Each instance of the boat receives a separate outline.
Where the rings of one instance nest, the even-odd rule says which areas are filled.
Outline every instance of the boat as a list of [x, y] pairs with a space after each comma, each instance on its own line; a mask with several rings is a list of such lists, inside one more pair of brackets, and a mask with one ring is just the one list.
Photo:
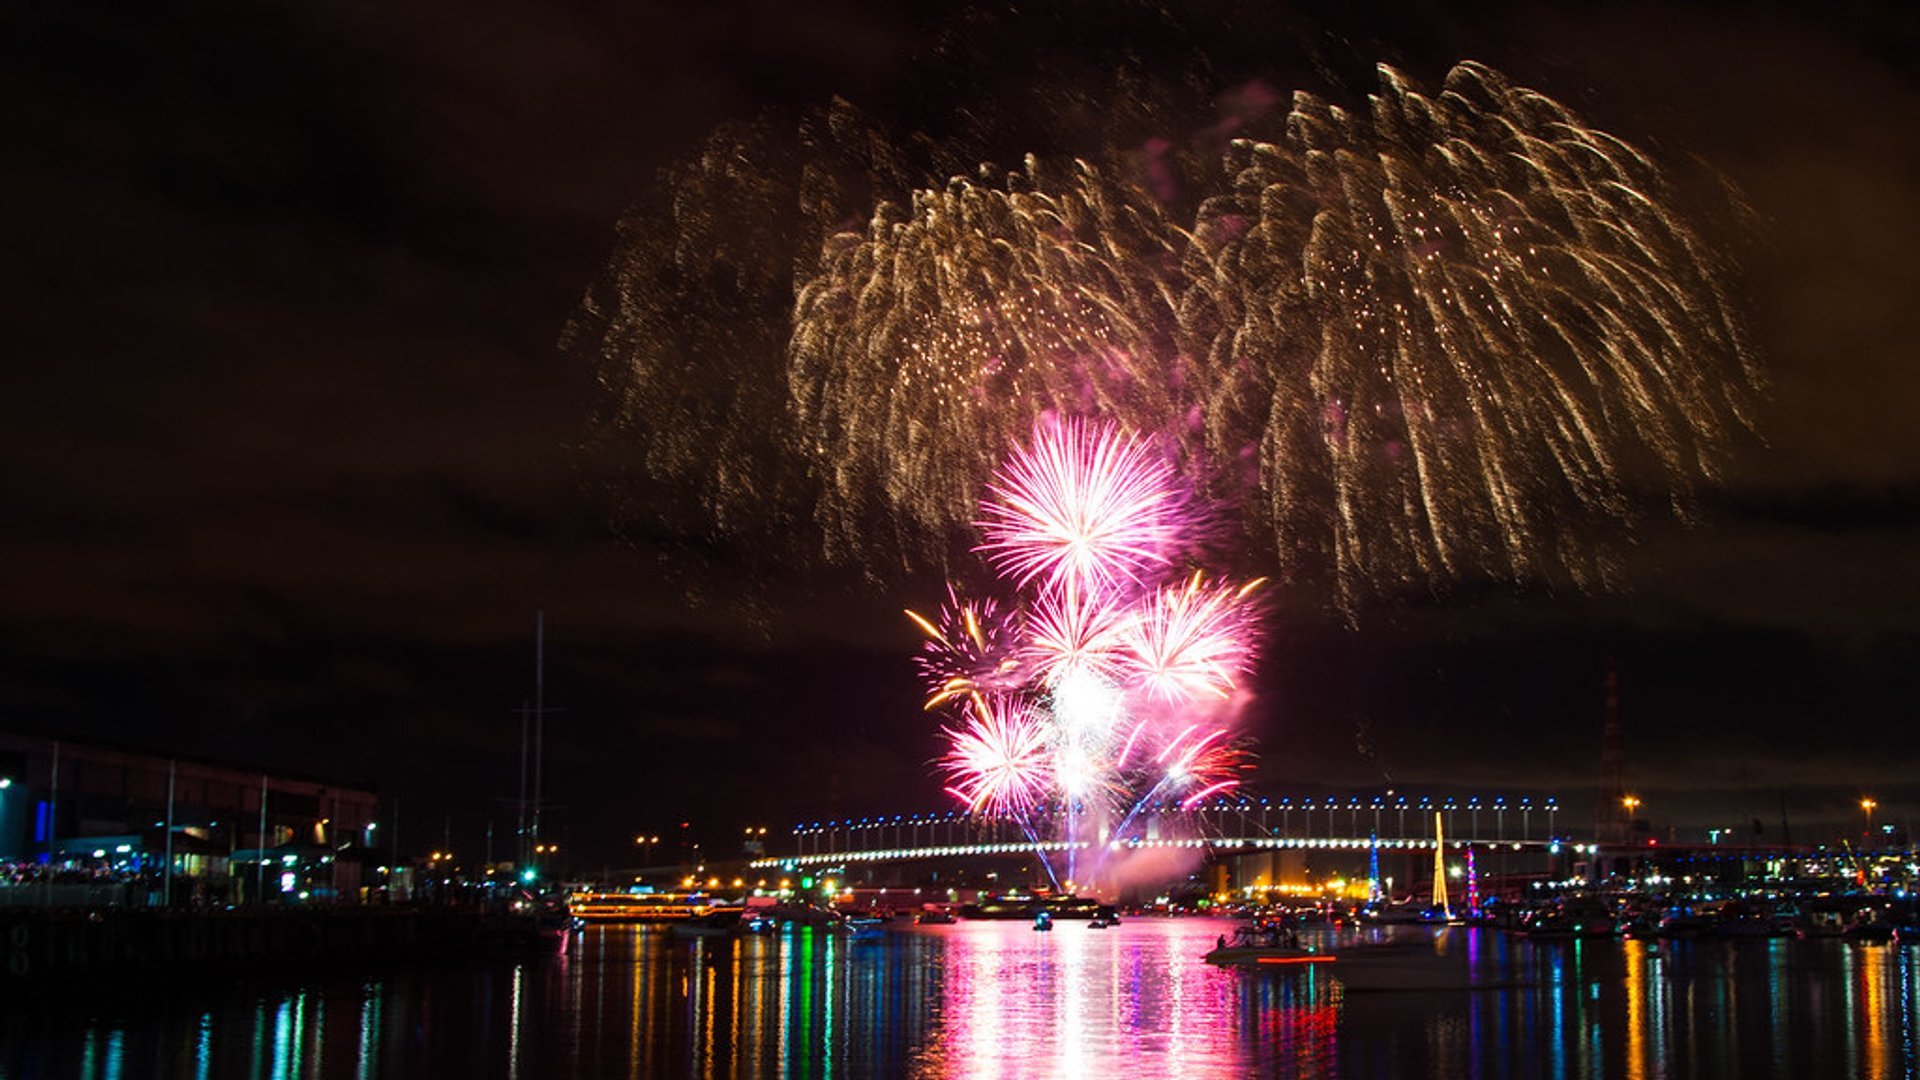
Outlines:
[[1236, 928], [1233, 938], [1221, 934], [1214, 948], [1201, 958], [1207, 962], [1224, 967], [1288, 967], [1327, 964], [1337, 959], [1334, 954], [1301, 945], [1291, 929], [1282, 924], [1269, 922]]
[[616, 922], [629, 923], [652, 922], [680, 922], [708, 915], [719, 906], [712, 897], [701, 893], [610, 893], [574, 892], [567, 897], [566, 906], [573, 917], [584, 922]]
[[1700, 915], [1708, 919], [1707, 934], [1716, 937], [1780, 937], [1790, 932], [1773, 918], [1772, 912], [1764, 907], [1733, 900], [1726, 900], [1701, 905], [1697, 910]]
[[1676, 904], [1660, 915], [1654, 926], [1653, 935], [1660, 938], [1677, 939], [1695, 939], [1706, 935], [1711, 928], [1711, 920], [1686, 904]]
[[940, 910], [926, 910], [919, 913], [915, 919], [916, 925], [950, 925], [955, 924], [957, 920], [951, 912]]
[[1263, 946], [1241, 947], [1230, 944], [1223, 947], [1217, 947], [1203, 956], [1204, 961], [1223, 967], [1290, 967], [1329, 964], [1339, 959], [1334, 953], [1320, 952], [1310, 947], [1298, 946]]
[[1851, 942], [1884, 943], [1896, 940], [1896, 924], [1881, 907], [1863, 907], [1845, 927], [1840, 936]]
[[1357, 914], [1357, 921], [1364, 924], [1393, 925], [1442, 925], [1455, 924], [1461, 921], [1444, 905], [1425, 905], [1408, 902], [1383, 902], [1365, 904]]
[[1620, 933], [1619, 920], [1603, 901], [1592, 897], [1567, 897], [1549, 906], [1530, 911], [1522, 917], [1517, 929], [1518, 934], [1535, 940], [1548, 940], [1613, 937]]
[[1052, 919], [1089, 919], [1095, 917], [1104, 906], [1094, 899], [1067, 895], [1057, 896], [1044, 896], [1010, 893], [1006, 895], [983, 897], [974, 902], [962, 905], [959, 914], [967, 920], [1016, 919], [1033, 919], [1042, 911], [1047, 912]]
[[745, 912], [737, 908], [717, 909], [701, 916], [683, 920], [672, 925], [671, 932], [678, 936], [701, 937], [731, 936], [741, 930]]
[[1053, 918], [1047, 910], [1042, 910], [1034, 917], [1033, 929], [1040, 932], [1049, 931], [1053, 928]]
[[1513, 979], [1482, 972], [1478, 979], [1464, 956], [1447, 954], [1431, 943], [1413, 942], [1362, 943], [1337, 949], [1331, 974], [1347, 992], [1484, 990], [1509, 988], [1520, 984]]
[[827, 931], [841, 931], [847, 929], [846, 918], [841, 912], [829, 908], [801, 902], [792, 902], [768, 905], [751, 909], [780, 925]]
[[886, 919], [877, 913], [866, 911], [855, 911], [846, 913], [845, 926], [855, 937], [876, 937], [884, 933]]

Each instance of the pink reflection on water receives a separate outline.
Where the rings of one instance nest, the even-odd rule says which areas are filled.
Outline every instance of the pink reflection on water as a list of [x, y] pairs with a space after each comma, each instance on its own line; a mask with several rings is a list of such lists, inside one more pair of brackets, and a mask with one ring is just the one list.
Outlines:
[[945, 974], [942, 1013], [915, 1059], [916, 1072], [973, 1077], [1151, 1075], [1190, 1077], [1244, 1074], [1259, 1063], [1284, 1059], [1298, 1076], [1333, 1072], [1337, 1013], [1327, 985], [1306, 972], [1278, 979], [1214, 968], [1198, 960], [1225, 924], [1215, 920], [1131, 919], [1116, 929], [1092, 930], [1084, 923], [1060, 922], [1052, 932], [1035, 932], [1023, 923], [974, 922], [942, 929]]

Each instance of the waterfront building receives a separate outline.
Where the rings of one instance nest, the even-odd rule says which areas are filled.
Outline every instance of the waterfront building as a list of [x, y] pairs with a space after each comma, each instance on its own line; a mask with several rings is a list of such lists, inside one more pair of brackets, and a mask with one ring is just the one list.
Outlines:
[[60, 736], [0, 730], [0, 863], [12, 864], [8, 882], [0, 882], [0, 903], [61, 903], [55, 889], [87, 891], [67, 900], [88, 905], [181, 902], [196, 897], [222, 900], [359, 901], [377, 884], [375, 847], [377, 797], [371, 790], [254, 768]]

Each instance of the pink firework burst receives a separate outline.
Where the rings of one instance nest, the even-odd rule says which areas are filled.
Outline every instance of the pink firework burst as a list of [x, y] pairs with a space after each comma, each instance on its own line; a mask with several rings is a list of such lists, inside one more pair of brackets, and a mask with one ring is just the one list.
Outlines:
[[1256, 613], [1250, 597], [1262, 582], [1258, 580], [1242, 586], [1207, 583], [1198, 572], [1183, 584], [1158, 590], [1125, 625], [1122, 634], [1126, 647], [1123, 669], [1128, 680], [1162, 701], [1180, 703], [1203, 697], [1227, 698], [1252, 659]]
[[1083, 673], [1106, 680], [1116, 680], [1126, 664], [1127, 610], [1104, 593], [1072, 591], [1043, 593], [1028, 613], [1025, 626], [1026, 650], [1030, 666], [1044, 685], [1055, 686], [1073, 673]]
[[1017, 699], [977, 695], [969, 698], [964, 713], [964, 727], [943, 729], [952, 742], [948, 753], [938, 762], [948, 776], [947, 790], [974, 811], [996, 816], [1017, 816], [1026, 814], [1049, 790], [1051, 761], [1046, 730], [1027, 704]]
[[930, 709], [971, 694], [1011, 691], [1023, 683], [1017, 638], [1019, 632], [994, 599], [962, 600], [950, 585], [947, 603], [933, 622], [910, 610], [906, 613], [929, 637], [917, 663], [931, 688], [926, 707]]
[[1226, 743], [1226, 731], [1215, 730], [1202, 735], [1191, 728], [1177, 737], [1162, 751], [1155, 762], [1164, 770], [1160, 788], [1171, 796], [1181, 796], [1182, 809], [1188, 809], [1209, 796], [1228, 790], [1238, 785], [1238, 776], [1247, 763], [1247, 754]]
[[1168, 563], [1187, 527], [1172, 468], [1142, 441], [1105, 425], [1089, 425], [1075, 419], [1037, 423], [1031, 447], [1017, 448], [996, 475], [977, 523], [985, 538], [980, 547], [1021, 588], [1040, 578], [1046, 588], [1073, 591], [1110, 591]]

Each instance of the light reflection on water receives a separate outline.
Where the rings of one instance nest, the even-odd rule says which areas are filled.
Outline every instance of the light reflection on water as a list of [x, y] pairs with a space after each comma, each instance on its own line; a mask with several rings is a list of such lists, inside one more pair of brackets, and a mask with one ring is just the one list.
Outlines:
[[1206, 1076], [1256, 1073], [1306, 1077], [1436, 1075], [1590, 1078], [1912, 1076], [1920, 1066], [1920, 946], [1857, 945], [1831, 940], [1528, 943], [1488, 931], [1448, 930], [1434, 948], [1494, 990], [1365, 992], [1341, 986], [1338, 965], [1282, 972], [1216, 970], [1197, 959], [1229, 924], [1215, 920], [1135, 919], [1101, 932], [1070, 921], [1041, 934], [1018, 922], [894, 928], [871, 940], [795, 929], [777, 937], [688, 939], [659, 928], [596, 927], [561, 953], [355, 977], [263, 978], [232, 986], [130, 988], [123, 993], [13, 1000], [0, 1012], [0, 1077], [242, 1077], [278, 1080], [432, 1076], [580, 1077], [727, 1076]]

